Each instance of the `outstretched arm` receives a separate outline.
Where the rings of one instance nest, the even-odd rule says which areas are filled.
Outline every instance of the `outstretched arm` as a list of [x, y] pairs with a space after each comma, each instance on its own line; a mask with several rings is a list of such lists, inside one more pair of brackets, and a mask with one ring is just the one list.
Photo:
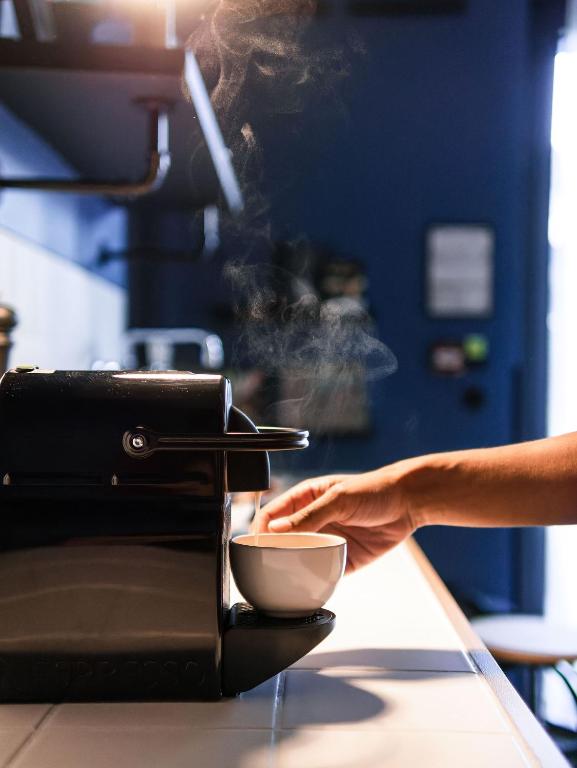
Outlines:
[[304, 481], [263, 508], [255, 521], [255, 530], [276, 532], [329, 530], [343, 534], [349, 540], [349, 570], [365, 564], [394, 546], [422, 526], [435, 524], [477, 527], [532, 526], [577, 523], [577, 432], [562, 436], [502, 447], [435, 454], [405, 460], [364, 474], [330, 476]]

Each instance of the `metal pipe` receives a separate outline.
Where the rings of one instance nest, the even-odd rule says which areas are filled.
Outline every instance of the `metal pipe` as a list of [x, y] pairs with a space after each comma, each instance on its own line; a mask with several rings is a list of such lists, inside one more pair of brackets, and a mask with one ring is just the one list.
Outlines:
[[238, 213], [242, 211], [244, 205], [242, 193], [232, 165], [230, 151], [224, 142], [198, 63], [194, 54], [191, 50], [186, 50], [185, 58], [184, 78], [190, 94], [217, 176], [229, 210], [234, 213]]
[[170, 160], [167, 111], [170, 103], [157, 100], [139, 100], [139, 103], [149, 112], [149, 156], [148, 167], [144, 176], [136, 181], [111, 181], [34, 178], [16, 178], [0, 179], [0, 189], [29, 190], [120, 197], [135, 197], [145, 195], [158, 189], [162, 184], [170, 167]]

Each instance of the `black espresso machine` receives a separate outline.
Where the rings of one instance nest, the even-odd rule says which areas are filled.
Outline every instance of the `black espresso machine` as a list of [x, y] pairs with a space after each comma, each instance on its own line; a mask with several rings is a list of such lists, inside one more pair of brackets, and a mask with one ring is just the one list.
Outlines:
[[306, 619], [282, 620], [264, 617], [246, 604], [229, 605], [230, 493], [236, 491], [260, 491], [269, 488], [268, 451], [306, 448], [308, 433], [289, 429], [257, 428], [232, 402], [230, 382], [224, 376], [174, 372], [102, 371], [53, 371], [24, 366], [6, 372], [0, 382], [0, 702], [213, 699], [248, 690], [296, 661], [328, 635], [334, 624], [335, 615], [325, 609]]

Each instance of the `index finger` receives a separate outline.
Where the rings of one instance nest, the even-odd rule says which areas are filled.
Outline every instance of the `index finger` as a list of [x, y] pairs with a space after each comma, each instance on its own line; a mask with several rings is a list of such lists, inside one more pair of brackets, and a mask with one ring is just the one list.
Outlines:
[[313, 499], [310, 488], [307, 481], [304, 481], [286, 491], [259, 510], [257, 510], [251, 528], [257, 533], [263, 533], [268, 531], [268, 525], [271, 519], [279, 515], [291, 514], [306, 505], [309, 499]]
[[270, 502], [256, 514], [251, 528], [257, 533], [264, 533], [268, 531], [268, 525], [271, 520], [278, 517], [284, 517], [292, 514], [307, 506], [317, 499], [331, 486], [343, 479], [346, 475], [331, 475], [303, 481], [294, 486]]

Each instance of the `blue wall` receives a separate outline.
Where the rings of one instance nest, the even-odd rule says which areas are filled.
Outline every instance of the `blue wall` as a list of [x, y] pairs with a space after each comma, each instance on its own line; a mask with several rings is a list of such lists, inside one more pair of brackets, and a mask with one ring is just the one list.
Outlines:
[[[117, 262], [102, 267], [98, 262], [100, 250], [104, 248], [115, 249], [122, 248], [126, 241], [127, 216], [124, 207], [112, 205], [97, 198], [63, 194], [26, 191], [0, 191], [0, 227], [10, 230], [63, 257], [74, 261], [121, 285], [125, 284], [125, 267]], [[49, 146], [26, 125], [0, 104], [0, 173], [6, 177], [28, 177], [69, 178], [74, 176], [74, 170]]]
[[[342, 84], [339, 106], [318, 89], [300, 115], [272, 114], [254, 99], [264, 163], [263, 186], [270, 202], [273, 241], [304, 237], [363, 262], [370, 280], [369, 298], [381, 337], [399, 360], [396, 374], [371, 386], [373, 433], [371, 437], [320, 441], [301, 457], [283, 457], [290, 467], [316, 471], [336, 469], [361, 470], [418, 453], [503, 443], [537, 435], [543, 422], [544, 401], [533, 406], [531, 429], [526, 429], [522, 410], [526, 335], [528, 246], [531, 97], [531, 24], [529, 0], [470, 0], [465, 13], [361, 18], [333, 13], [315, 20], [310, 45], [319, 37], [319, 51], [355, 32], [366, 48], [363, 56], [351, 56], [351, 74]], [[424, 308], [424, 241], [427, 225], [440, 222], [484, 222], [495, 229], [495, 314], [485, 321], [448, 321], [427, 319]], [[233, 248], [211, 263], [135, 267], [133, 318], [138, 324], [193, 324], [216, 328], [221, 322], [215, 304], [226, 305], [227, 292], [220, 275], [226, 258], [243, 256]], [[427, 369], [430, 343], [478, 332], [487, 335], [490, 345], [490, 364], [460, 379], [438, 378]], [[165, 247], [186, 249], [191, 213], [155, 210], [149, 205], [132, 215], [132, 244], [151, 244], [162, 230]], [[462, 404], [465, 390], [472, 385], [484, 391], [486, 403], [476, 411]], [[545, 363], [539, 359], [534, 374]]]
[[[319, 37], [319, 51], [333, 40], [337, 45], [354, 31], [365, 47], [363, 56], [351, 56], [351, 75], [343, 81], [338, 106], [319, 89], [299, 115], [271, 114], [255, 102], [264, 166], [262, 185], [269, 200], [273, 242], [304, 237], [363, 263], [370, 279], [369, 298], [380, 336], [398, 358], [398, 372], [372, 386], [373, 436], [322, 442], [289, 463], [308, 470], [363, 469], [419, 453], [497, 444], [539, 435], [543, 428], [544, 392], [527, 406], [529, 346], [533, 364], [530, 376], [543, 379], [545, 354], [527, 339], [527, 318], [534, 328], [544, 328], [545, 308], [541, 301], [536, 312], [528, 269], [544, 274], [547, 178], [533, 174], [533, 154], [548, 152], [547, 135], [539, 135], [544, 146], [535, 148], [532, 128], [539, 111], [548, 117], [548, 93], [546, 87], [535, 104], [535, 86], [538, 76], [534, 53], [535, 11], [530, 0], [470, 0], [464, 13], [363, 18], [334, 13], [315, 19], [310, 45]], [[425, 316], [424, 237], [429, 224], [481, 222], [495, 229], [495, 314], [488, 320], [442, 320]], [[134, 269], [133, 317], [141, 324], [220, 325], [218, 307], [231, 299], [221, 276], [225, 260], [244, 256], [232, 247], [210, 263], [147, 265]], [[490, 344], [489, 364], [460, 378], [437, 377], [428, 369], [429, 346], [435, 341], [461, 338], [470, 333], [484, 333]], [[131, 212], [131, 244], [153, 244], [190, 250], [191, 212], [162, 210], [148, 204]], [[472, 411], [462, 400], [471, 385], [484, 392], [484, 406]], [[541, 229], [538, 252], [530, 225]]]
[[[347, 119], [338, 132], [331, 126], [330, 145], [319, 143], [320, 120], [315, 121], [315, 136], [305, 130], [299, 145], [301, 174], [295, 186], [274, 200], [275, 229], [284, 236], [306, 235], [365, 262], [370, 280], [370, 299], [382, 338], [398, 357], [398, 372], [373, 388], [375, 431], [369, 442], [345, 441], [334, 447], [331, 462], [341, 467], [362, 469], [416, 453], [503, 443], [518, 437], [516, 374], [523, 362], [524, 310], [522, 291], [527, 209], [528, 33], [527, 0], [476, 0], [465, 15], [346, 19], [347, 26], [354, 24], [366, 46], [366, 56], [353, 73], [346, 100]], [[424, 237], [427, 226], [435, 222], [483, 222], [494, 227], [496, 238], [495, 315], [487, 321], [448, 321], [427, 319], [424, 309]], [[459, 379], [438, 378], [426, 369], [430, 342], [461, 337], [473, 331], [488, 335], [491, 351], [489, 366]], [[463, 391], [472, 384], [486, 390], [486, 405], [476, 412], [462, 405]]]

